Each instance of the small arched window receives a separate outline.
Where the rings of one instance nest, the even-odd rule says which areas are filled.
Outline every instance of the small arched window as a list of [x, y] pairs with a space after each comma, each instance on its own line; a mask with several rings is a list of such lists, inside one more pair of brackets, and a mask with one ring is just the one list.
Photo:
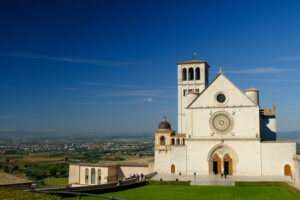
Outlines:
[[185, 139], [183, 137], [182, 142], [182, 144], [185, 145]]
[[173, 137], [171, 140], [171, 145], [175, 145], [175, 139]]
[[176, 140], [176, 145], [179, 145], [180, 143], [180, 139], [178, 137]]
[[98, 169], [98, 184], [101, 184], [101, 169]]
[[88, 168], [86, 168], [85, 173], [85, 184], [88, 184], [89, 176], [89, 172]]
[[193, 68], [189, 68], [189, 72], [188, 70], [189, 74], [189, 80], [194, 80], [194, 72]]
[[187, 72], [186, 68], [183, 68], [182, 71], [182, 80], [185, 81], [187, 80]]
[[200, 80], [200, 68], [198, 68], [200, 67], [196, 68], [196, 80]]
[[163, 136], [161, 136], [160, 139], [160, 145], [165, 145], [166, 143], [165, 137]]

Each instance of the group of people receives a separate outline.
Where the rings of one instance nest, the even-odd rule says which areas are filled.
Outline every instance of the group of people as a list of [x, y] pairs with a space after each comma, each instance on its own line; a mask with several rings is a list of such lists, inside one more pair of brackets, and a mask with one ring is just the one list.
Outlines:
[[225, 180], [228, 174], [227, 170], [224, 169], [223, 173], [221, 173], [221, 178], [223, 178], [224, 176]]
[[[145, 175], [142, 173], [140, 175], [136, 173], [137, 174], [132, 174], [134, 175], [130, 174], [129, 177], [129, 179], [135, 179], [138, 181], [148, 180], [147, 176], [143, 176]], [[122, 181], [122, 179], [118, 179], [117, 181], [117, 185], [122, 185], [122, 184], [124, 180], [128, 180], [128, 178], [126, 178], [124, 177]]]
[[134, 179], [135, 178], [138, 180], [136, 181], [140, 181], [147, 180], [147, 176], [143, 176], [145, 175], [142, 173], [140, 175], [136, 173], [136, 174], [131, 175], [130, 173], [130, 178]]

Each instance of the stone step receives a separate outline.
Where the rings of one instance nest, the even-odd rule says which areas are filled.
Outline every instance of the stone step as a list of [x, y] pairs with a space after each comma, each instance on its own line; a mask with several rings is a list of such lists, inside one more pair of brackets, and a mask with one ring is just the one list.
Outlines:
[[234, 186], [235, 184], [235, 182], [230, 180], [198, 180], [194, 181], [195, 180], [191, 181], [190, 185], [204, 185], [219, 186]]

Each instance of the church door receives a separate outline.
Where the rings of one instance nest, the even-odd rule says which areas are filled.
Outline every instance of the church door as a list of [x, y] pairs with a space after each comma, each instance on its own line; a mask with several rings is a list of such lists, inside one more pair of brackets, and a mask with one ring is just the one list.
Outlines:
[[216, 155], [213, 160], [213, 170], [214, 174], [220, 174], [221, 172], [221, 160], [218, 155]]
[[224, 169], [227, 173], [228, 175], [232, 175], [233, 173], [232, 164], [232, 160], [230, 156], [228, 155], [227, 154], [224, 160]]
[[175, 165], [173, 163], [171, 166], [171, 173], [174, 174], [175, 172]]
[[292, 176], [292, 173], [290, 165], [289, 166], [288, 164], [284, 166], [284, 175], [287, 176]]

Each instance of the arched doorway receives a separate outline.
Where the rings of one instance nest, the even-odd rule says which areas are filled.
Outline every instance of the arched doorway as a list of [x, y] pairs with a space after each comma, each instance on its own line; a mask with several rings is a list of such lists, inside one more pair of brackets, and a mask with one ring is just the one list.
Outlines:
[[287, 176], [292, 176], [292, 173], [290, 165], [286, 164], [284, 167], [284, 175]]
[[232, 159], [227, 153], [224, 158], [224, 171], [226, 171], [228, 175], [232, 175], [233, 173], [232, 163]]
[[92, 168], [91, 173], [91, 184], [96, 184], [96, 177], [95, 168]]
[[101, 184], [101, 169], [98, 169], [98, 184]]
[[228, 145], [223, 143], [220, 143], [212, 147], [207, 156], [209, 174], [219, 174], [223, 172], [226, 168], [228, 175], [232, 175], [236, 173], [237, 168], [238, 158], [236, 153], [232, 147]]
[[174, 174], [175, 172], [175, 165], [173, 163], [171, 166], [171, 173]]
[[85, 184], [88, 184], [89, 176], [89, 172], [88, 168], [86, 168], [85, 173]]
[[217, 155], [216, 154], [213, 160], [213, 170], [214, 174], [221, 174], [221, 160], [219, 156]]

